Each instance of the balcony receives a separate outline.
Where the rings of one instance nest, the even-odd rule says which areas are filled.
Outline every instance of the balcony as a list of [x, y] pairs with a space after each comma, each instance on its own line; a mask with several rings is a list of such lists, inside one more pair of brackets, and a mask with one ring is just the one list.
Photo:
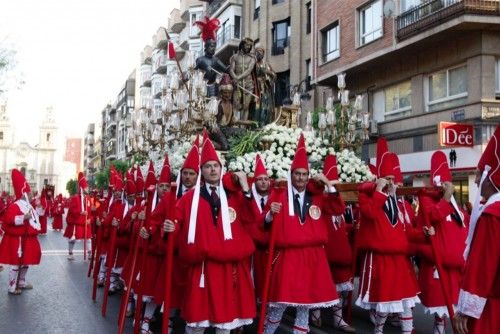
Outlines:
[[228, 25], [229, 26], [222, 27], [218, 30], [216, 40], [217, 38], [216, 55], [224, 62], [229, 59], [229, 58], [238, 48], [239, 43], [241, 35], [241, 30], [240, 26]]
[[207, 16], [212, 17], [218, 9], [222, 7], [222, 5], [228, 0], [213, 0], [208, 4], [207, 11]]
[[500, 15], [500, 1], [496, 0], [432, 0], [413, 8], [403, 13], [396, 18], [397, 36], [398, 42], [413, 36], [458, 17], [468, 14], [475, 15], [497, 16]]

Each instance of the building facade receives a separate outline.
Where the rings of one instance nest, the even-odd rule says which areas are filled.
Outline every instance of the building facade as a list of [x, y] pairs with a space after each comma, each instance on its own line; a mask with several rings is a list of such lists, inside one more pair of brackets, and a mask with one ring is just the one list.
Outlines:
[[19, 169], [25, 176], [33, 192], [41, 190], [44, 184], [54, 184], [57, 192], [64, 186], [60, 184], [56, 166], [56, 151], [58, 135], [58, 128], [52, 113], [52, 108], [47, 108], [45, 115], [39, 127], [39, 136], [38, 143], [33, 146], [26, 142], [17, 142], [13, 126], [9, 120], [6, 106], [0, 106], [0, 191], [6, 191], [13, 194], [11, 175], [11, 170], [15, 168]]
[[[304, 97], [301, 102], [303, 110], [312, 111], [316, 104], [315, 100], [316, 95], [309, 83], [312, 70], [312, 52], [311, 48], [312, 30], [312, 9], [310, 0], [271, 0], [267, 1], [255, 0], [240, 1], [242, 8], [242, 25], [243, 36], [253, 39], [256, 46], [264, 49], [266, 53], [265, 58], [277, 75], [275, 86], [275, 100], [276, 106], [283, 105], [283, 100], [292, 98], [294, 93], [290, 94], [290, 89], [300, 91]], [[306, 113], [302, 113], [302, 124], [304, 124], [303, 120]]]
[[65, 151], [64, 155], [63, 160], [69, 162], [74, 163], [76, 168], [76, 173], [82, 172], [82, 154], [83, 156], [82, 147], [82, 138], [67, 138], [66, 140]]
[[452, 165], [452, 174], [461, 202], [473, 201], [476, 189], [473, 185], [474, 171], [485, 144], [500, 119], [500, 82], [499, 73], [500, 51], [500, 6], [490, 1], [446, 0], [417, 1], [347, 0], [312, 0], [313, 22], [313, 82], [320, 87], [319, 104], [324, 104], [328, 96], [336, 97], [337, 74], [346, 73], [347, 88], [352, 92], [364, 95], [364, 108], [368, 110], [374, 121], [370, 129], [371, 140], [363, 146], [363, 158], [374, 157], [375, 143], [378, 136], [387, 137], [390, 149], [400, 156], [402, 170], [407, 184], [421, 185], [429, 182], [430, 158], [433, 151], [442, 149], [448, 156], [452, 148], [440, 146], [438, 127], [439, 122], [452, 122], [472, 124], [474, 128], [474, 142], [472, 147], [456, 147], [457, 163]]

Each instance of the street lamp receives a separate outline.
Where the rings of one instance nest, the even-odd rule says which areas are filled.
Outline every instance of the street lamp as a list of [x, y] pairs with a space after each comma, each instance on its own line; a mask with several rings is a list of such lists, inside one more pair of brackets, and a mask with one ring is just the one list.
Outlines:
[[363, 111], [363, 95], [356, 95], [354, 103], [350, 103], [350, 91], [346, 89], [346, 73], [337, 74], [338, 100], [340, 102], [335, 105], [333, 96], [328, 97], [325, 107], [326, 113], [320, 113], [320, 118], [318, 126], [323, 133], [328, 126], [330, 129], [330, 135], [332, 140], [341, 150], [345, 148], [356, 150], [361, 145], [362, 141], [369, 139], [368, 132], [370, 120], [368, 111]]

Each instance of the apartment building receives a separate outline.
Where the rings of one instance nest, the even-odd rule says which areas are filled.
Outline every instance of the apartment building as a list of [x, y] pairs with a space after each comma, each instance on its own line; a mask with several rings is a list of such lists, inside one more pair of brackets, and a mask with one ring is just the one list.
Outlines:
[[[347, 88], [354, 93], [364, 95], [364, 108], [368, 110], [374, 121], [370, 129], [371, 139], [364, 145], [362, 154], [364, 158], [374, 157], [375, 143], [378, 136], [385, 136], [388, 140], [390, 149], [399, 154], [406, 183], [418, 185], [428, 182], [430, 165], [430, 157], [433, 151], [440, 149], [449, 154], [453, 148], [457, 156], [456, 163], [452, 167], [452, 173], [461, 202], [472, 201], [477, 188], [473, 186], [474, 171], [485, 144], [500, 119], [500, 1], [461, 0], [400, 0], [312, 0], [313, 26], [313, 83], [319, 87], [319, 105], [324, 105], [328, 96], [336, 96], [337, 74], [345, 72]], [[474, 132], [472, 146], [440, 146], [441, 134], [438, 130], [439, 122], [454, 122], [472, 125]]]
[[243, 1], [242, 7], [243, 23], [243, 36], [252, 38], [257, 46], [266, 49], [266, 60], [277, 74], [277, 79], [275, 85], [275, 100], [277, 106], [283, 105], [283, 100], [290, 97], [289, 90], [298, 88], [303, 94], [302, 105], [303, 109], [312, 111], [315, 105], [315, 99], [316, 95], [310, 86], [309, 81], [312, 70], [311, 52], [312, 26], [312, 2], [308, 0], [271, 0], [267, 1], [255, 0]]
[[84, 172], [89, 184], [93, 184], [93, 175], [94, 171], [92, 169], [91, 162], [94, 156], [95, 152], [94, 148], [95, 144], [95, 123], [90, 123], [87, 127], [84, 137], [84, 145], [83, 164], [83, 168]]

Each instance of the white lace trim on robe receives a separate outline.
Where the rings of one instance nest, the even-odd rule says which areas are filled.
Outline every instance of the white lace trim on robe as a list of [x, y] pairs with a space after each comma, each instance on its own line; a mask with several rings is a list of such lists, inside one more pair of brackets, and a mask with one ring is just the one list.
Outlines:
[[360, 296], [356, 301], [356, 305], [364, 309], [374, 309], [378, 312], [387, 313], [401, 313], [414, 307], [418, 303], [420, 303], [418, 296], [407, 298], [401, 300], [384, 302], [369, 302], [365, 301]]
[[304, 307], [313, 309], [316, 308], [327, 308], [336, 305], [340, 303], [340, 299], [334, 299], [336, 300], [322, 302], [318, 303], [313, 303], [309, 304], [305, 303], [301, 303], [281, 302], [270, 302], [269, 305], [271, 307], [277, 307], [285, 305], [285, 306], [298, 307]]
[[459, 293], [459, 299], [457, 309], [457, 311], [461, 313], [474, 318], [479, 319], [482, 313], [487, 300], [487, 299], [471, 293], [467, 291], [461, 289]]
[[192, 323], [187, 323], [186, 325], [190, 327], [197, 328], [204, 328], [213, 327], [221, 329], [230, 330], [241, 327], [241, 326], [248, 325], [252, 324], [253, 320], [254, 319], [241, 319], [237, 318], [230, 322], [222, 323], [215, 323], [208, 320]]

